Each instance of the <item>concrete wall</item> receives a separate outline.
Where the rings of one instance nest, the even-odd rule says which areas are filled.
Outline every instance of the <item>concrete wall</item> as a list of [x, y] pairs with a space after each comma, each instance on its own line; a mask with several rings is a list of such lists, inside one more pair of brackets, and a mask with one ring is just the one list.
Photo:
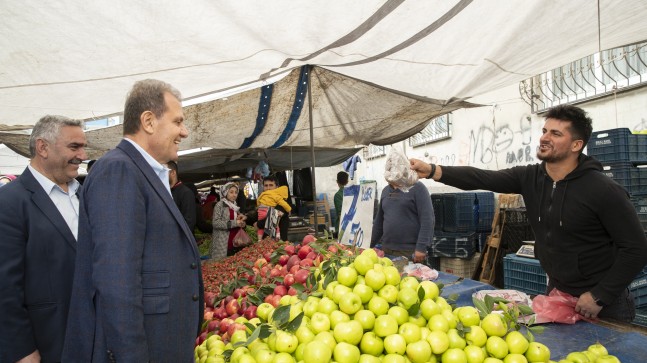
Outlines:
[[[544, 121], [543, 117], [532, 113], [529, 105], [522, 100], [519, 94], [517, 84], [470, 100], [484, 107], [456, 110], [451, 115], [451, 139], [411, 148], [406, 141], [392, 145], [404, 150], [408, 157], [413, 157], [444, 165], [466, 165], [493, 170], [528, 164], [537, 163], [536, 150]], [[577, 105], [587, 111], [593, 120], [594, 131], [625, 127], [635, 131], [647, 129], [647, 86], [639, 89], [583, 103]], [[386, 156], [364, 161], [361, 151], [358, 155], [362, 158], [352, 184], [362, 180], [377, 180], [379, 192], [386, 184], [383, 175]], [[328, 193], [331, 197], [337, 189], [335, 178], [336, 173], [344, 169], [340, 165], [332, 167], [316, 169], [316, 183], [318, 193]], [[431, 192], [447, 192], [455, 189], [434, 181], [423, 180]], [[386, 147], [387, 156], [390, 147]]]

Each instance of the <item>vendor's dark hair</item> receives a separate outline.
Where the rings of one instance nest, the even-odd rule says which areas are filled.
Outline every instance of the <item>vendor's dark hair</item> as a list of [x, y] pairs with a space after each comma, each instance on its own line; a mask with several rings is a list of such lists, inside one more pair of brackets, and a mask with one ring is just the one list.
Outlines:
[[132, 135], [138, 132], [140, 128], [140, 115], [146, 111], [151, 111], [157, 118], [161, 117], [167, 108], [165, 101], [165, 93], [171, 93], [178, 101], [182, 100], [180, 92], [169, 84], [162, 81], [151, 79], [146, 79], [135, 83], [127, 96], [124, 110], [123, 131], [123, 135]]
[[582, 150], [587, 145], [592, 133], [592, 120], [582, 108], [570, 105], [559, 105], [549, 109], [545, 116], [546, 119], [552, 118], [554, 119], [571, 122], [570, 131], [572, 134], [574, 139], [579, 140], [583, 140]]
[[337, 183], [342, 184], [340, 185], [345, 185], [349, 182], [348, 181], [349, 174], [343, 171], [341, 171], [337, 173]]
[[278, 178], [274, 175], [269, 175], [264, 178], [263, 177], [263, 182], [268, 181], [274, 182], [278, 187]]

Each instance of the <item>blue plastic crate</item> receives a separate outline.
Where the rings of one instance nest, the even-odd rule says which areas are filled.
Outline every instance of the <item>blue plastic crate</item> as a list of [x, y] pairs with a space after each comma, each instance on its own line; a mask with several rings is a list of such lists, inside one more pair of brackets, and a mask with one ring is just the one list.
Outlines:
[[637, 307], [636, 311], [636, 315], [633, 324], [636, 324], [642, 326], [647, 327], [647, 308], [642, 308], [638, 309]]
[[442, 194], [431, 194], [432, 205], [434, 210], [435, 221], [434, 228], [435, 231], [442, 231], [443, 227], [443, 220], [444, 220], [443, 216], [444, 212], [443, 199]]
[[633, 204], [636, 209], [637, 214], [643, 228], [647, 233], [647, 194], [642, 196], [636, 196], [631, 198]]
[[444, 233], [435, 235], [432, 244], [428, 250], [428, 255], [434, 257], [445, 257], [470, 258], [475, 254], [478, 241], [478, 234], [473, 232], [469, 233]]
[[647, 167], [638, 167], [634, 166], [629, 162], [617, 162], [613, 163], [603, 163], [603, 173], [616, 181], [626, 189], [630, 194], [635, 195], [647, 194]]
[[491, 192], [463, 192], [461, 193], [448, 193], [442, 194], [443, 200], [443, 224], [442, 231], [447, 232], [486, 232], [491, 230], [491, 226], [494, 215], [494, 194]]
[[504, 288], [509, 289], [513, 289], [527, 293], [532, 295], [545, 294], [547, 285], [546, 275], [538, 260], [516, 256], [515, 254], [508, 254], [503, 258], [504, 268]]
[[587, 146], [587, 155], [592, 156], [602, 162], [630, 162], [636, 164], [642, 164], [647, 163], [647, 135], [639, 134], [632, 134], [628, 128], [617, 128], [615, 129], [605, 130], [597, 132], [593, 132]]

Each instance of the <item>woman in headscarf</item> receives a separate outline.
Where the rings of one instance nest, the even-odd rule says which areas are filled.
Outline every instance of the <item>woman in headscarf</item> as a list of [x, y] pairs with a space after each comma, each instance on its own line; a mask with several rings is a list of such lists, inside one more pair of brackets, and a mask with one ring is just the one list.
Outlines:
[[212, 222], [213, 226], [212, 241], [210, 248], [210, 254], [212, 259], [219, 260], [232, 255], [243, 248], [233, 248], [233, 240], [240, 228], [245, 226], [245, 221], [239, 218], [239, 208], [236, 204], [236, 199], [239, 191], [236, 183], [230, 182], [221, 187], [222, 198], [214, 207]]

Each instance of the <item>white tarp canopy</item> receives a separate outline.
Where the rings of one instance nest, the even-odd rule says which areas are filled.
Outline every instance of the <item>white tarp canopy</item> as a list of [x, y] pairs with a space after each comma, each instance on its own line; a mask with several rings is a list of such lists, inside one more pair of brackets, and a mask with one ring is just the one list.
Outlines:
[[[264, 1], [134, 1], [116, 0], [108, 2], [65, 0], [52, 2], [7, 0], [0, 4], [0, 142], [24, 154], [24, 135], [13, 135], [11, 130], [29, 128], [44, 114], [60, 114], [75, 118], [94, 119], [121, 113], [126, 93], [135, 81], [149, 77], [163, 80], [180, 89], [186, 101], [200, 101], [205, 96], [222, 99], [185, 108], [191, 134], [181, 148], [212, 147], [208, 152], [186, 156], [186, 162], [205, 172], [216, 165], [215, 158], [253, 161], [254, 156], [262, 160], [272, 154], [290, 155], [294, 164], [295, 156], [310, 144], [307, 99], [299, 100], [302, 65], [314, 65], [311, 75], [314, 145], [322, 150], [342, 149], [344, 153], [327, 159], [333, 163], [367, 143], [388, 143], [403, 139], [421, 129], [430, 118], [467, 105], [465, 99], [506, 86], [595, 52], [647, 39], [647, 2], [643, 0], [563, 0], [484, 1], [475, 0], [375, 1], [311, 0], [303, 3], [286, 0]], [[120, 128], [87, 132], [94, 157], [117, 144]], [[272, 88], [270, 109], [265, 122], [261, 122], [263, 87], [280, 76], [285, 76]]]

